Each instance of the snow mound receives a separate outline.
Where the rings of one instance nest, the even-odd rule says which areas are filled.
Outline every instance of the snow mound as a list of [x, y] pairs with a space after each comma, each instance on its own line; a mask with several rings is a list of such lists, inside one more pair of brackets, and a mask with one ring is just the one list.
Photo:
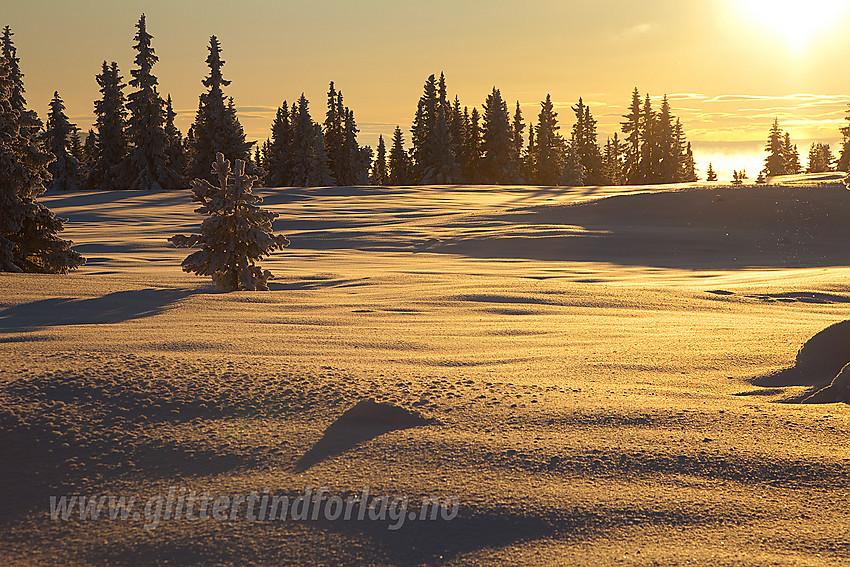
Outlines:
[[845, 320], [834, 324], [819, 332], [806, 342], [800, 349], [797, 354], [794, 366], [766, 376], [755, 378], [752, 383], [759, 386], [827, 386], [850, 362], [850, 320]]
[[410, 410], [385, 402], [376, 402], [372, 397], [360, 401], [345, 412], [338, 418], [337, 423], [347, 422], [376, 423], [391, 425], [395, 428], [404, 428], [436, 424], [437, 420], [433, 418], [427, 418], [418, 412]]
[[841, 402], [850, 404], [850, 364], [846, 364], [829, 385], [821, 389], [804, 399], [801, 403], [830, 403]]

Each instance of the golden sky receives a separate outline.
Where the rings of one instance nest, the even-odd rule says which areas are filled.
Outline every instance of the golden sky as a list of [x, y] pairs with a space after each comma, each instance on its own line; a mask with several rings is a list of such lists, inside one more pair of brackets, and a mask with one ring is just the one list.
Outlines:
[[222, 43], [225, 77], [233, 81], [226, 94], [233, 96], [249, 139], [266, 139], [275, 110], [284, 98], [291, 102], [305, 91], [315, 119], [323, 120], [328, 82], [334, 80], [359, 122], [362, 143], [375, 145], [379, 133], [388, 138], [397, 123], [407, 132], [424, 80], [430, 74], [445, 71], [450, 94], [459, 96], [463, 106], [481, 105], [494, 85], [512, 105], [519, 100], [528, 123], [536, 119], [539, 103], [550, 92], [566, 128], [574, 121], [569, 108], [581, 95], [599, 122], [600, 142], [617, 129], [634, 87], [657, 98], [667, 93], [693, 144], [702, 174], [711, 159], [723, 179], [737, 163], [755, 175], [761, 164], [761, 149], [774, 116], [799, 145], [804, 160], [811, 140], [830, 142], [836, 150], [850, 93], [846, 60], [850, 50], [850, 0], [619, 0], [510, 2], [503, 0], [318, 0], [293, 2], [277, 0], [73, 1], [5, 0], [0, 19], [14, 30], [30, 106], [44, 116], [54, 89], [61, 93], [72, 121], [87, 130], [98, 91], [94, 78], [103, 60], [117, 61], [126, 81], [132, 64], [134, 25], [144, 11], [160, 63], [154, 68], [163, 95], [171, 93], [184, 134], [192, 120], [202, 88], [209, 35], [217, 35]]

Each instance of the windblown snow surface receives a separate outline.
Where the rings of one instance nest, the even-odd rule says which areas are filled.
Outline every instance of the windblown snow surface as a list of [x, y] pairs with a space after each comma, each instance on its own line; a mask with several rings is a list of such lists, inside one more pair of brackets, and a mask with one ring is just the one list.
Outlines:
[[[42, 202], [69, 220], [65, 234], [89, 262], [70, 275], [0, 274], [0, 557], [9, 565], [411, 565], [846, 565], [850, 559], [850, 404], [830, 402], [827, 388], [850, 357], [850, 335], [837, 326], [816, 340], [817, 333], [850, 317], [850, 194], [835, 176], [774, 179], [770, 185], [589, 188], [503, 187], [437, 187], [262, 189], [264, 205], [281, 214], [275, 226], [293, 245], [261, 263], [276, 275], [269, 292], [217, 293], [210, 280], [181, 272], [180, 262], [189, 252], [169, 246], [167, 237], [196, 230], [201, 220], [186, 191], [47, 194]], [[459, 505], [455, 519], [411, 520], [392, 530], [385, 520], [270, 520], [162, 520], [154, 530], [142, 519], [50, 519], [51, 495], [166, 495], [171, 487], [220, 495], [266, 494], [296, 498], [310, 486], [344, 498], [363, 491], [391, 498], [456, 497]]]

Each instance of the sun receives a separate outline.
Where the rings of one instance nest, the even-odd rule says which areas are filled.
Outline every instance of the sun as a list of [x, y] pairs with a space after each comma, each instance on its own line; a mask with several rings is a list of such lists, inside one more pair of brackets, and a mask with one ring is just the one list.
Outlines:
[[798, 53], [804, 51], [811, 40], [826, 29], [835, 26], [847, 10], [850, 3], [846, 0], [735, 0], [740, 8], [754, 23], [783, 38], [791, 50]]

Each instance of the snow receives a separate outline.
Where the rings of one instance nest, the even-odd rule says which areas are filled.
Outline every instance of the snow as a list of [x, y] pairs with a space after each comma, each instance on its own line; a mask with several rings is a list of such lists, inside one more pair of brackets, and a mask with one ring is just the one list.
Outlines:
[[[42, 201], [69, 221], [64, 233], [89, 260], [71, 275], [0, 274], [0, 414], [1, 480], [9, 495], [0, 506], [5, 522], [0, 542], [7, 562], [106, 564], [143, 556], [156, 563], [182, 556], [216, 564], [237, 556], [242, 563], [408, 564], [422, 562], [457, 564], [551, 563], [609, 564], [627, 554], [639, 564], [842, 564], [848, 520], [844, 498], [850, 413], [846, 404], [772, 403], [808, 393], [807, 386], [757, 386], [750, 381], [793, 365], [798, 348], [820, 331], [847, 317], [850, 195], [839, 182], [802, 176], [797, 184], [733, 187], [716, 184], [667, 187], [340, 187], [260, 189], [264, 207], [280, 214], [274, 228], [293, 243], [262, 263], [276, 275], [268, 292], [218, 293], [209, 280], [180, 271], [184, 251], [167, 244], [172, 234], [196, 232], [200, 221], [187, 191], [49, 193]], [[398, 533], [366, 523], [226, 522], [164, 521], [152, 534], [139, 522], [53, 522], [44, 514], [48, 494], [164, 494], [173, 485], [236, 495], [269, 487], [274, 494], [297, 495], [307, 486], [327, 486], [331, 494], [357, 493], [458, 496], [461, 511], [454, 522], [405, 525]], [[334, 423], [350, 408], [370, 397], [438, 421], [409, 428], [383, 427], [339, 440]], [[309, 453], [309, 469], [294, 466]]]

